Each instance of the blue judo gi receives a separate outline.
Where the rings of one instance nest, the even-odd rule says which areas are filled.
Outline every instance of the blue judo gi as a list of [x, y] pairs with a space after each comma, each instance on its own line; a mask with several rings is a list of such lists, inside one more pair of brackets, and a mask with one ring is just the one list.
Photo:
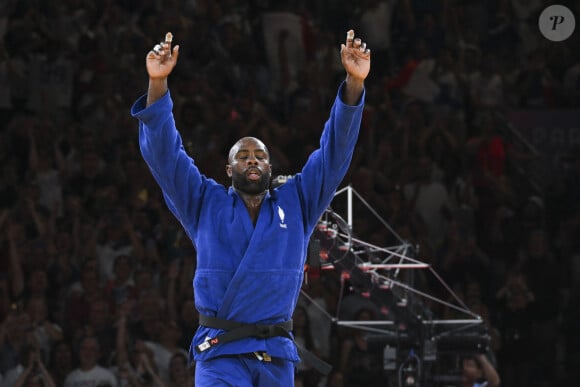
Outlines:
[[[255, 226], [243, 201], [231, 187], [227, 188], [200, 173], [193, 160], [186, 154], [172, 114], [173, 106], [169, 91], [160, 99], [146, 108], [146, 96], [141, 97], [132, 105], [131, 114], [139, 120], [139, 138], [141, 152], [154, 177], [161, 188], [168, 207], [180, 222], [197, 250], [197, 266], [193, 283], [196, 307], [201, 314], [244, 323], [271, 324], [290, 320], [297, 302], [303, 279], [306, 254], [310, 236], [320, 217], [331, 201], [349, 166], [358, 136], [364, 103], [364, 92], [357, 106], [345, 105], [341, 98], [343, 83], [334, 102], [320, 140], [320, 147], [310, 155], [303, 169], [286, 183], [266, 193]], [[196, 385], [264, 386], [293, 385], [294, 363], [300, 359], [293, 340], [283, 337], [257, 338], [249, 337], [213, 347], [206, 351], [198, 353], [193, 349], [208, 339], [220, 335], [221, 330], [200, 326], [193, 338], [190, 352], [196, 362]], [[233, 370], [235, 362], [230, 355], [249, 353], [255, 351], [266, 351], [275, 361], [269, 363], [244, 359], [239, 369]]]

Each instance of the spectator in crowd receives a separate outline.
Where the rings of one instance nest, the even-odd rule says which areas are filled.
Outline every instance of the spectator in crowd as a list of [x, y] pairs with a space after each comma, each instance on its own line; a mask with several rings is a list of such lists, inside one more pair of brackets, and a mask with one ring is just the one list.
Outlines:
[[160, 377], [156, 361], [155, 360], [153, 351], [147, 348], [144, 342], [137, 341], [135, 348], [137, 352], [137, 359], [136, 374], [138, 375], [138, 379], [144, 386], [151, 387], [165, 387], [166, 385], [165, 381]]
[[535, 295], [531, 292], [528, 281], [525, 275], [516, 269], [509, 271], [503, 287], [498, 291], [496, 298], [500, 305], [497, 315], [498, 321], [497, 325], [501, 333], [502, 348], [498, 355], [500, 373], [505, 384], [516, 387], [530, 385], [534, 377], [533, 363], [535, 358], [533, 330], [534, 311], [533, 306]]
[[37, 344], [31, 330], [31, 324], [29, 315], [20, 310], [20, 306], [16, 303], [12, 305], [12, 312], [4, 319], [0, 332], [0, 372], [3, 374], [15, 367], [28, 361], [28, 357], [20, 358], [19, 356], [25, 348], [34, 348]]
[[62, 386], [68, 374], [73, 371], [73, 351], [71, 346], [67, 340], [65, 339], [53, 344], [51, 348], [50, 362], [48, 369], [55, 382], [56, 386]]
[[97, 386], [101, 383], [106, 383], [113, 387], [118, 387], [117, 380], [114, 374], [106, 368], [98, 364], [98, 360], [101, 355], [98, 339], [94, 337], [87, 336], [80, 339], [77, 353], [78, 357], [78, 367], [67, 375], [64, 383], [64, 387], [74, 387], [83, 386], [88, 384]]
[[27, 354], [29, 358], [26, 366], [15, 381], [11, 381], [8, 375], [4, 382], [7, 386], [22, 387], [40, 386], [47, 387], [56, 387], [55, 382], [46, 367], [38, 350], [34, 349]]
[[126, 255], [120, 255], [115, 258], [115, 261], [113, 267], [113, 277], [107, 280], [104, 286], [104, 292], [111, 308], [114, 311], [118, 305], [128, 302], [136, 300], [136, 292], [132, 277], [132, 261], [130, 256]]
[[435, 170], [435, 166], [432, 160], [427, 156], [420, 157], [414, 170], [414, 178], [402, 188], [406, 201], [410, 207], [419, 217], [426, 227], [427, 238], [431, 248], [438, 248], [441, 244], [445, 235], [448, 222], [454, 209], [446, 187], [440, 182], [434, 179]]
[[188, 356], [181, 352], [177, 352], [170, 358], [169, 371], [169, 387], [188, 387], [194, 385], [194, 376], [193, 378], [194, 371], [193, 367], [188, 367]]
[[84, 262], [81, 274], [81, 278], [79, 282], [73, 284], [69, 287], [65, 306], [67, 319], [67, 329], [78, 335], [81, 330], [89, 323], [89, 315], [92, 303], [104, 299], [104, 294], [100, 285], [98, 276], [96, 259], [89, 259]]
[[50, 320], [48, 314], [48, 307], [45, 298], [39, 297], [34, 297], [27, 299], [24, 308], [25, 312], [29, 315], [33, 329], [33, 334], [39, 347], [41, 357], [44, 362], [49, 363], [50, 361], [50, 354], [54, 343], [62, 340], [64, 336], [61, 327]]
[[179, 340], [181, 337], [182, 333], [178, 325], [174, 321], [166, 320], [165, 322], [159, 325], [159, 333], [156, 339], [144, 341], [145, 346], [152, 354], [154, 362], [158, 371], [157, 372], [162, 380], [168, 383], [169, 379], [170, 363], [173, 356], [178, 352], [188, 356], [187, 351], [179, 346]]
[[475, 387], [479, 386], [496, 387], [500, 386], [500, 378], [495, 368], [487, 358], [485, 354], [479, 354], [477, 355], [463, 357], [462, 362], [462, 382], [461, 387]]
[[[357, 387], [367, 386], [372, 387], [384, 385], [386, 382], [382, 367], [382, 360], [380, 354], [383, 350], [367, 341], [365, 331], [359, 327], [349, 328], [349, 332], [342, 340], [340, 351], [340, 369], [343, 374], [343, 378], [348, 386]], [[375, 317], [372, 311], [363, 308], [357, 312], [354, 320], [359, 321], [374, 321]]]

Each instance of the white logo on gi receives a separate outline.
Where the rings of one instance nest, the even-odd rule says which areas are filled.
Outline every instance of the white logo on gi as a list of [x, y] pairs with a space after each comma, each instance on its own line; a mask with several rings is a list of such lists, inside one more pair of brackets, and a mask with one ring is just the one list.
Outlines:
[[283, 228], [287, 228], [287, 224], [284, 223], [285, 215], [284, 211], [283, 210], [279, 205], [278, 207], [278, 216], [279, 216], [281, 221], [280, 223], [280, 227]]

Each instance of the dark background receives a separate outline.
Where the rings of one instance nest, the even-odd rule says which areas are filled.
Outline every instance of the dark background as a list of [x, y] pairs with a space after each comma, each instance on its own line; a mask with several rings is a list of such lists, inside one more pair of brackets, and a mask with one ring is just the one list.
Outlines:
[[[128, 114], [132, 102], [146, 91], [145, 54], [170, 30], [181, 47], [179, 63], [169, 81], [176, 120], [186, 148], [206, 175], [227, 184], [224, 168], [229, 147], [242, 135], [256, 135], [268, 145], [276, 174], [296, 174], [315, 146], [343, 75], [338, 48], [350, 27], [367, 42], [373, 53], [371, 74], [366, 83], [366, 107], [355, 157], [343, 185], [350, 184], [404, 240], [420, 247], [418, 259], [429, 263], [476, 314], [481, 315], [492, 338], [488, 354], [499, 371], [504, 386], [574, 386], [579, 378], [580, 253], [578, 244], [580, 177], [580, 54], [578, 30], [564, 42], [550, 42], [538, 32], [538, 15], [551, 2], [508, 0], [237, 1], [111, 1], [100, 0], [28, 1], [4, 0], [0, 6], [0, 202], [0, 317], [4, 332], [0, 346], [0, 375], [27, 361], [21, 354], [25, 346], [40, 347], [42, 357], [58, 386], [75, 366], [79, 338], [96, 334], [101, 344], [100, 365], [115, 368], [115, 338], [121, 316], [125, 316], [131, 350], [141, 341], [187, 350], [196, 322], [191, 285], [196, 253], [167, 209], [138, 151], [137, 122]], [[335, 367], [346, 386], [397, 385], [383, 370], [383, 349], [346, 348], [357, 340], [355, 331], [336, 327], [306, 299], [300, 302], [301, 322], [314, 327], [296, 335]], [[360, 289], [341, 285], [340, 272], [313, 272], [305, 289], [330, 315], [364, 319], [389, 319], [386, 311], [371, 306], [352, 316], [342, 316], [337, 299], [360, 296]], [[359, 201], [355, 205], [353, 229], [357, 237], [379, 246], [390, 246], [398, 240]], [[70, 362], [56, 365], [53, 351], [58, 344], [69, 350]], [[327, 385], [305, 369], [297, 379], [305, 385]], [[432, 305], [432, 312], [440, 318], [456, 318], [450, 309]], [[426, 291], [445, 297], [428, 278], [422, 278]], [[458, 374], [458, 365], [452, 359], [441, 373]], [[155, 364], [171, 386], [168, 364]], [[562, 1], [578, 17], [579, 2]], [[177, 326], [175, 337], [159, 337], [171, 326]], [[61, 332], [57, 335], [46, 334], [45, 322]], [[344, 215], [344, 204], [335, 203], [335, 210]]]

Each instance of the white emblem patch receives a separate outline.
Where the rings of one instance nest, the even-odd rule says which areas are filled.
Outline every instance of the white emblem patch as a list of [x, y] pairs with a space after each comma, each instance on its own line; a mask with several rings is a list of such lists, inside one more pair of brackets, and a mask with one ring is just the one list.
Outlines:
[[278, 215], [280, 219], [280, 227], [283, 228], [287, 228], [287, 224], [285, 224], [285, 213], [283, 209], [279, 206], [278, 207]]

